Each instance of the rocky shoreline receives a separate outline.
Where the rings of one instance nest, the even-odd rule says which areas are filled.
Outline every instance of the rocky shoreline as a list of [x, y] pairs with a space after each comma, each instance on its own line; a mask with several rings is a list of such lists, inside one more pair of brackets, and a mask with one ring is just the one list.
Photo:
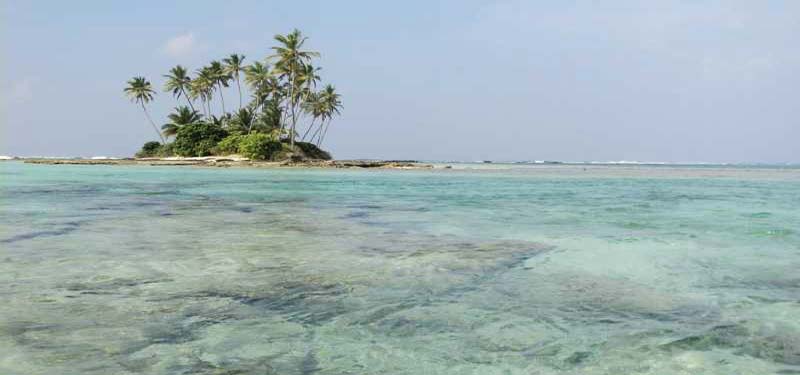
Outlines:
[[399, 161], [385, 160], [337, 160], [265, 161], [255, 161], [244, 158], [232, 157], [199, 157], [195, 158], [137, 158], [115, 159], [49, 159], [42, 158], [22, 159], [25, 163], [59, 165], [132, 165], [155, 166], [190, 166], [213, 167], [239, 167], [262, 168], [363, 168], [386, 169], [432, 169], [433, 165], [405, 160]]

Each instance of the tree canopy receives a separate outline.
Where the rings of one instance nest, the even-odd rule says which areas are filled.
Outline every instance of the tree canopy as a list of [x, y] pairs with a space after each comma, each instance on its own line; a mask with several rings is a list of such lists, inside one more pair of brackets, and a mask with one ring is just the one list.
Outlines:
[[[320, 53], [304, 48], [308, 38], [296, 29], [287, 34], [275, 36], [271, 55], [246, 65], [244, 55], [234, 53], [194, 70], [194, 75], [184, 65], [175, 65], [165, 76], [164, 91], [171, 94], [176, 103], [175, 111], [167, 116], [167, 122], [158, 130], [151, 118], [146, 105], [155, 99], [156, 92], [146, 78], [138, 76], [131, 79], [124, 91], [131, 100], [140, 105], [164, 144], [167, 138], [181, 134], [181, 128], [197, 127], [196, 131], [187, 130], [182, 133], [192, 134], [191, 138], [205, 144], [201, 147], [204, 153], [209, 151], [208, 142], [218, 142], [220, 133], [209, 132], [209, 127], [197, 124], [209, 124], [227, 134], [237, 135], [262, 134], [275, 142], [288, 143], [289, 149], [293, 151], [296, 140], [308, 140], [318, 146], [322, 145], [333, 118], [341, 113], [342, 103], [340, 96], [332, 85], [321, 86], [321, 68], [314, 65], [314, 60], [320, 57]], [[230, 113], [226, 108], [225, 92], [231, 87], [231, 82], [235, 82], [239, 103]], [[213, 140], [199, 139], [204, 134], [214, 134]], [[195, 150], [194, 146], [183, 145], [180, 150]], [[305, 129], [301, 138], [298, 130]]]

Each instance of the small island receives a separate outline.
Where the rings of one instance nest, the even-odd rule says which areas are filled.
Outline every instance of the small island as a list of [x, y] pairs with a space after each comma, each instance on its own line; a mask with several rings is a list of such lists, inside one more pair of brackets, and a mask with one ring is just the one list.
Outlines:
[[[129, 165], [152, 166], [188, 166], [211, 167], [239, 167], [262, 168], [361, 168], [384, 169], [433, 169], [434, 165], [405, 160], [336, 160], [308, 159], [298, 160], [290, 159], [277, 161], [273, 160], [254, 160], [237, 156], [208, 156], [206, 157], [147, 157], [118, 159], [104, 158], [97, 159], [69, 158], [23, 158], [24, 163], [35, 164], [66, 165]], [[445, 170], [452, 167], [444, 166]]]
[[[128, 81], [124, 92], [130, 100], [140, 106], [160, 140], [145, 143], [135, 157], [159, 160], [178, 157], [183, 158], [218, 156], [231, 161], [316, 162], [332, 160], [332, 156], [321, 148], [334, 117], [340, 113], [342, 105], [340, 96], [333, 85], [320, 85], [320, 68], [314, 65], [314, 58], [320, 57], [319, 53], [302, 49], [307, 39], [298, 29], [287, 34], [275, 36], [276, 46], [272, 47], [273, 54], [261, 60], [245, 66], [245, 55], [233, 54], [221, 60], [216, 60], [196, 70], [192, 76], [183, 65], [176, 65], [163, 77], [167, 78], [163, 91], [171, 93], [176, 102], [175, 111], [168, 115], [168, 121], [160, 127], [152, 120], [147, 105], [155, 99], [156, 92], [146, 77], [138, 76]], [[239, 102], [226, 105], [223, 89], [235, 86]]]

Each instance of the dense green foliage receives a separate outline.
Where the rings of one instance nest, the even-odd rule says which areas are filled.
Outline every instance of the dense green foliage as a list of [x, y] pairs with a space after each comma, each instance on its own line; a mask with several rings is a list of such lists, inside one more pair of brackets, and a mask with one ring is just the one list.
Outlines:
[[175, 153], [180, 156], [208, 156], [213, 154], [212, 152], [219, 142], [228, 135], [227, 131], [223, 129], [218, 125], [205, 122], [199, 122], [186, 125], [178, 129], [173, 145]]
[[246, 136], [242, 134], [231, 134], [219, 142], [216, 147], [213, 151], [215, 155], [228, 155], [239, 154], [239, 148], [242, 141]]
[[139, 152], [137, 152], [136, 157], [155, 157], [159, 156], [159, 152], [161, 151], [162, 145], [161, 143], [154, 141], [149, 141], [144, 144]]
[[[319, 53], [303, 49], [307, 39], [297, 29], [286, 35], [276, 35], [277, 46], [272, 47], [273, 54], [265, 59], [245, 66], [245, 56], [233, 53], [220, 61], [216, 60], [194, 71], [193, 77], [188, 69], [180, 65], [173, 67], [165, 77], [164, 90], [172, 95], [179, 104], [159, 131], [149, 114], [146, 104], [154, 100], [155, 93], [150, 82], [143, 77], [133, 77], [124, 91], [130, 99], [141, 106], [151, 124], [161, 137], [163, 150], [186, 156], [241, 153], [241, 146], [246, 142], [249, 155], [262, 159], [283, 155], [330, 158], [329, 154], [319, 149], [326, 135], [333, 117], [339, 114], [342, 106], [340, 96], [330, 84], [318, 89], [320, 69], [312, 64], [313, 59], [319, 57]], [[225, 90], [234, 84], [238, 95], [238, 105], [230, 111], [226, 111]], [[164, 148], [169, 137], [176, 137], [169, 148]], [[151, 155], [159, 152], [142, 150], [141, 155]], [[228, 133], [241, 135], [222, 141]], [[250, 100], [246, 103], [244, 94], [249, 94]], [[289, 144], [288, 148], [280, 146], [281, 142]], [[214, 104], [217, 98], [220, 106]], [[218, 107], [222, 111], [214, 113]]]
[[239, 151], [242, 156], [252, 159], [259, 160], [269, 160], [273, 158], [275, 154], [282, 150], [283, 144], [267, 134], [259, 133], [254, 133], [244, 136], [241, 140], [239, 146]]
[[138, 158], [159, 157], [168, 157], [174, 155], [173, 150], [173, 143], [162, 144], [158, 142], [154, 141], [150, 141], [145, 143], [139, 151], [134, 156]]
[[162, 132], [165, 137], [168, 137], [176, 135], [178, 130], [183, 126], [193, 124], [199, 122], [203, 117], [196, 112], [185, 106], [175, 107], [176, 112], [167, 116], [170, 122], [163, 125], [162, 128]]

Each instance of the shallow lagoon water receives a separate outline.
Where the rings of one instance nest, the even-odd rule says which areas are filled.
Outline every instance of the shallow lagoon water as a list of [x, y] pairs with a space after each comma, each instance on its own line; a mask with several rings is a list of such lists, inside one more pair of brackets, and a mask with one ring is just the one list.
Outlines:
[[0, 374], [728, 374], [800, 374], [800, 168], [602, 166], [457, 166], [452, 170], [277, 170], [162, 167], [52, 166], [4, 162], [0, 171]]

